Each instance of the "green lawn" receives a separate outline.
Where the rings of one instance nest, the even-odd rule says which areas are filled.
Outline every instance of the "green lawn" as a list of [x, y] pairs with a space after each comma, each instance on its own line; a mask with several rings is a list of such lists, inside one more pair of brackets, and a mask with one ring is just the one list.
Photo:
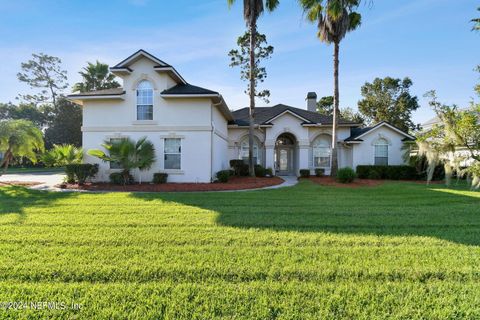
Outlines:
[[65, 171], [65, 168], [61, 167], [9, 167], [6, 174], [10, 174], [29, 173], [41, 173], [58, 172], [60, 173]]
[[[380, 187], [355, 189], [323, 187], [304, 181], [295, 187], [276, 190], [231, 193], [153, 194], [113, 193], [107, 194], [47, 193], [14, 187], [0, 189], [0, 318], [43, 318], [120, 319], [127, 318], [216, 319], [479, 319], [480, 313], [480, 193], [411, 183], [388, 183]], [[66, 310], [1, 310], [2, 302], [9, 301], [67, 303]], [[69, 309], [71, 301], [83, 305], [80, 310]]]

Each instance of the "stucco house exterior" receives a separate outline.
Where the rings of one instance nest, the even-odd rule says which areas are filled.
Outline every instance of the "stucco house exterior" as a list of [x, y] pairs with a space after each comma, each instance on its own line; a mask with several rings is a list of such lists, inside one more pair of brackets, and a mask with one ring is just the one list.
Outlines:
[[[157, 161], [150, 170], [141, 174], [142, 181], [149, 181], [155, 172], [169, 173], [168, 182], [209, 182], [215, 179], [216, 172], [229, 168], [230, 159], [245, 159], [248, 155], [248, 108], [231, 111], [220, 93], [189, 84], [172, 66], [143, 50], [139, 50], [113, 67], [110, 71], [124, 80], [121, 88], [69, 95], [69, 99], [83, 106], [83, 149], [98, 149], [105, 140], [128, 138], [136, 140], [145, 136], [155, 145]], [[277, 175], [298, 175], [300, 169], [324, 168], [329, 173], [331, 150], [332, 117], [316, 113], [316, 93], [309, 92], [307, 96], [306, 108], [297, 108], [280, 104], [272, 107], [257, 108], [255, 116], [255, 140], [254, 155], [256, 163], [274, 170]], [[397, 165], [403, 164], [401, 147], [405, 141], [415, 138], [385, 122], [364, 129], [357, 123], [340, 120], [338, 133], [339, 167], [354, 167], [358, 165], [380, 164]], [[108, 181], [109, 174], [119, 169], [86, 154], [84, 162], [98, 163], [100, 169], [96, 179], [100, 181]], [[133, 172], [137, 179], [141, 173]]]

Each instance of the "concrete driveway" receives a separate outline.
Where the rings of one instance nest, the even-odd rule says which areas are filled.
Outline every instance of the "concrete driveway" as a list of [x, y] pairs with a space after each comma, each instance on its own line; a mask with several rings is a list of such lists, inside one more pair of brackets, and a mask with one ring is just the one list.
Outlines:
[[30, 173], [25, 173], [7, 174], [0, 176], [0, 182], [13, 181], [38, 182], [42, 184], [36, 185], [31, 187], [32, 189], [43, 190], [59, 190], [54, 187], [63, 181], [65, 174], [57, 172], [40, 172], [36, 173], [32, 172]]

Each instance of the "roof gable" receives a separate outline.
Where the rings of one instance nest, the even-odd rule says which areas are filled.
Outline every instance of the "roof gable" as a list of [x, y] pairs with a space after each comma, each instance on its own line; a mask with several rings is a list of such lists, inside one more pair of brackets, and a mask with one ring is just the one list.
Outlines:
[[[320, 113], [310, 111], [303, 109], [297, 108], [282, 104], [278, 104], [271, 107], [261, 107], [255, 108], [255, 124], [260, 125], [271, 125], [269, 122], [285, 113], [288, 113], [302, 120], [304, 125], [331, 125], [333, 122], [333, 117], [320, 114]], [[235, 120], [235, 124], [239, 126], [248, 126], [249, 120], [248, 121], [249, 108], [243, 108], [233, 112]], [[354, 126], [359, 124], [341, 119], [340, 118], [339, 125], [350, 125]]]
[[127, 68], [137, 61], [143, 57], [148, 59], [162, 67], [170, 66], [165, 62], [156, 57], [142, 49], [140, 49], [110, 69], [118, 69]]
[[287, 114], [289, 114], [296, 118], [303, 121], [304, 122], [311, 123], [310, 121], [304, 118], [290, 109], [286, 109], [286, 110], [280, 113], [265, 121], [263, 122], [265, 123], [269, 123]]
[[400, 129], [387, 122], [383, 121], [371, 127], [359, 128], [355, 128], [351, 130], [351, 136], [344, 140], [344, 141], [349, 142], [361, 142], [363, 137], [374, 132], [376, 130], [382, 127], [386, 127], [399, 134], [405, 137], [404, 141], [405, 140], [415, 140], [415, 137], [412, 136]]
[[110, 71], [116, 75], [129, 74], [133, 72], [131, 68], [132, 65], [141, 59], [147, 59], [153, 63], [153, 70], [159, 73], [167, 73], [175, 82], [183, 84], [187, 84], [186, 80], [180, 75], [174, 67], [168, 64], [162, 60], [149, 53], [142, 49], [140, 49], [119, 63], [114, 66], [110, 68]]

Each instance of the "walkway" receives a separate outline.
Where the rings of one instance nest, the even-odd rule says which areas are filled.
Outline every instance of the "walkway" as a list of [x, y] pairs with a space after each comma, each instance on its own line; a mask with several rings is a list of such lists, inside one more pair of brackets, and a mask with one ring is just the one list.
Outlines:
[[270, 189], [275, 189], [279, 188], [295, 186], [298, 182], [298, 178], [295, 176], [279, 176], [285, 181], [281, 184], [269, 187], [262, 188], [263, 190]]
[[54, 187], [64, 181], [63, 180], [65, 176], [63, 173], [55, 172], [32, 172], [30, 173], [7, 174], [0, 176], [0, 182], [16, 181], [23, 182], [38, 182], [42, 184], [29, 187], [32, 189], [41, 190], [58, 191], [59, 189]]
[[[55, 191], [72, 192], [76, 191], [89, 192], [93, 191], [75, 190], [65, 190], [54, 187], [61, 183], [65, 176], [63, 173], [53, 172], [40, 172], [38, 173], [29, 173], [11, 174], [7, 174], [0, 176], [0, 182], [11, 181], [39, 182], [42, 184], [29, 187], [29, 188], [37, 190]], [[296, 176], [279, 176], [285, 181], [278, 185], [267, 187], [254, 189], [236, 190], [214, 191], [203, 191], [206, 192], [232, 192], [245, 191], [262, 190], [275, 189], [294, 186], [299, 182]], [[101, 191], [94, 191], [97, 192], [103, 192]]]

